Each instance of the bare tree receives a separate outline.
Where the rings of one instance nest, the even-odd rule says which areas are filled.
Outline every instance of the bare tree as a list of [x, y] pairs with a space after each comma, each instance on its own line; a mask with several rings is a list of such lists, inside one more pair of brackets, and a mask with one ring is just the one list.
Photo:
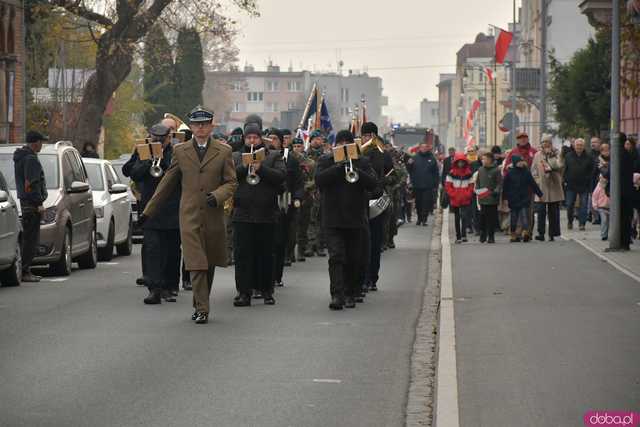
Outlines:
[[178, 28], [187, 21], [220, 36], [232, 32], [236, 22], [223, 18], [220, 12], [231, 5], [253, 15], [257, 14], [256, 0], [201, 0], [197, 2], [189, 0], [108, 0], [92, 2], [88, 0], [50, 0], [50, 4], [61, 8], [88, 21], [92, 36], [97, 45], [96, 60], [96, 72], [87, 82], [80, 108], [80, 114], [74, 128], [74, 144], [80, 147], [87, 141], [94, 142], [98, 140], [104, 112], [113, 94], [130, 73], [137, 45], [140, 41], [159, 20], [164, 24]]

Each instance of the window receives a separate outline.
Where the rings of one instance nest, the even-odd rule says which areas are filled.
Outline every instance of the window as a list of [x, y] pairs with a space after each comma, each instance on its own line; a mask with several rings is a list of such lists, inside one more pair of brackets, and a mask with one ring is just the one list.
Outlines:
[[107, 168], [106, 166], [106, 173], [108, 184], [108, 188], [111, 189], [111, 187], [115, 184], [119, 184], [121, 183], [118, 176], [113, 169], [112, 166], [108, 166]]
[[288, 84], [288, 91], [291, 92], [302, 92], [302, 82], [298, 81], [289, 81]]
[[232, 112], [238, 113], [239, 112], [243, 112], [244, 108], [244, 106], [242, 103], [236, 102], [234, 102], [232, 108]]
[[248, 97], [247, 98], [249, 102], [262, 102], [263, 100], [263, 92], [249, 92], [247, 93]]
[[278, 81], [267, 81], [266, 84], [266, 91], [269, 92], [277, 92], [279, 89], [279, 85]]
[[232, 87], [233, 91], [242, 91], [243, 89], [243, 82], [241, 81], [235, 81], [232, 83]]
[[[43, 168], [45, 175], [45, 180], [47, 189], [52, 190], [58, 188], [58, 156], [54, 154], [39, 154], [38, 158]], [[0, 155], [0, 170], [4, 176], [10, 189], [16, 190], [13, 154], [4, 153]]]
[[294, 102], [288, 102], [288, 110], [292, 110], [296, 108], [296, 103]]
[[349, 101], [349, 89], [347, 88], [341, 88], [341, 102], [344, 103], [348, 103]]
[[278, 112], [278, 103], [271, 102], [266, 104], [266, 112]]
[[89, 182], [93, 191], [104, 191], [105, 189], [102, 171], [102, 168], [100, 164], [87, 164], [86, 167], [89, 179]]

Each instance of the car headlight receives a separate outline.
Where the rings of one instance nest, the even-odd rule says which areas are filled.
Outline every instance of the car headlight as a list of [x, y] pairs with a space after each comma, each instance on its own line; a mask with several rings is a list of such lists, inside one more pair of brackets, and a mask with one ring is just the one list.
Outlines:
[[95, 212], [97, 218], [103, 218], [104, 216], [104, 207], [96, 207], [94, 208]]
[[51, 224], [55, 222], [56, 220], [57, 211], [57, 207], [56, 206], [52, 206], [52, 207], [47, 208], [42, 215], [41, 220], [41, 225]]

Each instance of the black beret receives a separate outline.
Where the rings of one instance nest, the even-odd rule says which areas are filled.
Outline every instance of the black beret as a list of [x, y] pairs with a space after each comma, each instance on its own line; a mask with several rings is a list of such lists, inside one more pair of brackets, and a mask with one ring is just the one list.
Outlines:
[[249, 123], [245, 125], [244, 130], [244, 136], [247, 136], [251, 134], [261, 137], [262, 135], [261, 129], [259, 127], [256, 123]]
[[372, 122], [367, 122], [362, 125], [361, 130], [361, 134], [373, 134], [377, 135], [378, 133], [378, 128], [376, 124]]
[[304, 140], [300, 138], [296, 137], [297, 138], [293, 138], [292, 143], [292, 145], [304, 145]]
[[281, 143], [284, 141], [284, 137], [282, 133], [279, 129], [274, 128], [270, 128], [268, 132], [268, 135], [275, 135], [279, 139]]
[[346, 130], [342, 130], [338, 132], [336, 136], [335, 141], [336, 144], [344, 142], [349, 144], [354, 143], [354, 137], [352, 133], [350, 131]]
[[231, 135], [238, 135], [242, 136], [244, 133], [242, 128], [240, 127], [236, 127], [231, 133]]
[[245, 128], [248, 124], [252, 123], [256, 124], [260, 129], [262, 132], [263, 125], [262, 118], [256, 114], [250, 114], [245, 120]]
[[155, 124], [150, 128], [149, 133], [154, 136], [161, 137], [165, 137], [169, 134], [170, 130], [169, 128], [161, 124]]

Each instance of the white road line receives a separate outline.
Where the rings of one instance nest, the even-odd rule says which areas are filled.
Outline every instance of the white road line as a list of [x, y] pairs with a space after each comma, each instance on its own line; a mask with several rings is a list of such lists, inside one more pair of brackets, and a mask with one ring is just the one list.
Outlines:
[[53, 278], [51, 279], [41, 279], [41, 281], [48, 282], [64, 282], [68, 280], [68, 278]]
[[579, 244], [600, 259], [605, 262], [606, 262], [624, 274], [636, 281], [640, 283], [640, 277], [620, 264], [606, 256], [600, 253], [596, 250], [592, 248], [581, 240], [574, 238], [568, 238], [562, 237], [566, 240], [571, 240]]
[[440, 309], [438, 341], [438, 356], [436, 372], [436, 412], [433, 426], [442, 427], [459, 427], [459, 417], [457, 371], [455, 335], [455, 326], [452, 271], [451, 249], [449, 235], [449, 210], [444, 210], [441, 239], [442, 245], [442, 263]]
[[119, 265], [119, 262], [103, 262], [100, 264], [111, 266], [115, 266]]
[[340, 384], [342, 381], [338, 379], [313, 379], [313, 382], [316, 383], [323, 383], [336, 384]]

